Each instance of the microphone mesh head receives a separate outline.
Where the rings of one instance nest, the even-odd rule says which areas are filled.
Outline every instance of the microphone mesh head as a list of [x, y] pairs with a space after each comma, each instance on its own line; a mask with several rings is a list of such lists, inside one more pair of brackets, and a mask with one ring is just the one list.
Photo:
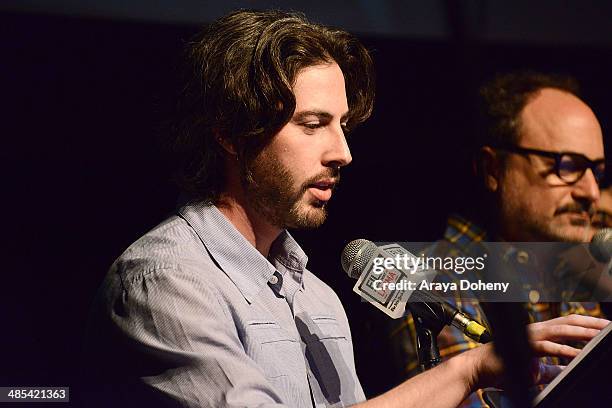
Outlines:
[[371, 241], [364, 239], [358, 239], [352, 241], [346, 245], [342, 253], [341, 262], [343, 270], [351, 277], [357, 279], [364, 270], [366, 266], [377, 250], [377, 246]]
[[601, 262], [609, 262], [612, 256], [612, 228], [603, 228], [596, 233], [593, 238], [589, 246], [590, 251], [594, 258]]

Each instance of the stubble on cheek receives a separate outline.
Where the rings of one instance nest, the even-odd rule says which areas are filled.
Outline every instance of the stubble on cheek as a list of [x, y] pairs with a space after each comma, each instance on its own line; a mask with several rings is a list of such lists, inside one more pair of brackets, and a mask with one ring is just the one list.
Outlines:
[[536, 188], [532, 185], [538, 180], [529, 180], [516, 173], [504, 174], [504, 178], [500, 183], [500, 212], [504, 224], [502, 228], [513, 232], [505, 239], [548, 242], [552, 241], [575, 242], [586, 242], [593, 233], [588, 219], [581, 220], [567, 215], [573, 212], [591, 211], [586, 204], [580, 203], [573, 200], [560, 202], [569, 198], [565, 195], [545, 190], [557, 188], [544, 183]]
[[265, 217], [270, 223], [280, 228], [310, 229], [318, 227], [325, 221], [327, 213], [323, 203], [315, 202], [307, 202], [305, 197], [308, 185], [322, 176], [320, 175], [311, 178], [299, 186], [296, 186], [296, 182], [289, 169], [284, 166], [277, 160], [271, 160], [262, 155], [252, 162], [242, 178], [243, 185], [250, 203], [258, 213]]

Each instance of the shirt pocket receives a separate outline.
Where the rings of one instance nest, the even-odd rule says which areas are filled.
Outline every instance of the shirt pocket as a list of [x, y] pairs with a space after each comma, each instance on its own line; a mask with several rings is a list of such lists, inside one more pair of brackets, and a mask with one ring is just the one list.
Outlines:
[[245, 347], [248, 355], [252, 358], [263, 371], [267, 378], [275, 378], [289, 375], [299, 371], [299, 364], [303, 364], [303, 359], [300, 342], [292, 336], [277, 323], [271, 321], [260, 320], [247, 322]]
[[348, 341], [347, 334], [340, 325], [334, 316], [326, 315], [316, 315], [312, 317], [312, 321], [315, 325], [316, 337], [321, 341], [346, 342]]
[[352, 345], [349, 334], [348, 327], [337, 320], [335, 316], [323, 315], [312, 315], [309, 320], [308, 329], [302, 327], [302, 338], [306, 344], [306, 357], [309, 367], [309, 376], [316, 379], [313, 383], [318, 384], [312, 389], [317, 406], [344, 406], [358, 401], [360, 389], [358, 380], [355, 374]]
[[352, 361], [352, 344], [349, 337], [347, 329], [342, 326], [334, 316], [324, 315], [312, 315], [308, 330], [309, 332], [306, 336], [302, 335], [302, 339], [305, 343], [311, 355], [320, 364], [326, 365], [325, 361], [333, 361], [336, 367], [345, 365], [348, 361]]

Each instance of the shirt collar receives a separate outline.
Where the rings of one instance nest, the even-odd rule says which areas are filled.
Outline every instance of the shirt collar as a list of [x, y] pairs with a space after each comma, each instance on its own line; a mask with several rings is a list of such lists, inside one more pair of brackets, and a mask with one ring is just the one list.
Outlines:
[[259, 293], [267, 284], [269, 280], [276, 270], [274, 264], [278, 263], [295, 272], [299, 272], [300, 278], [307, 262], [307, 256], [292, 237], [285, 229], [273, 243], [270, 250], [271, 263], [242, 235], [220, 211], [216, 206], [202, 203], [186, 204], [177, 213], [193, 228], [213, 259], [237, 287], [248, 302], [252, 303]]
[[307, 256], [299, 245], [288, 231], [284, 230], [272, 244], [270, 250], [269, 258], [273, 265], [285, 276], [285, 271], [289, 271], [291, 279], [297, 282], [300, 287], [304, 288], [303, 274], [308, 260]]

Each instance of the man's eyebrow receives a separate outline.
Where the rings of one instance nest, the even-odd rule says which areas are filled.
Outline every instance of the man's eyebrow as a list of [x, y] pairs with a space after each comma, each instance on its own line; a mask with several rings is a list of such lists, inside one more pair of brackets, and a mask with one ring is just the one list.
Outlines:
[[[304, 120], [310, 116], [315, 116], [319, 119], [331, 120], [334, 116], [330, 113], [325, 111], [311, 110], [305, 111], [295, 112], [293, 116], [292, 120], [298, 122]], [[343, 122], [347, 120], [349, 113], [348, 111], [342, 115], [341, 120]]]

